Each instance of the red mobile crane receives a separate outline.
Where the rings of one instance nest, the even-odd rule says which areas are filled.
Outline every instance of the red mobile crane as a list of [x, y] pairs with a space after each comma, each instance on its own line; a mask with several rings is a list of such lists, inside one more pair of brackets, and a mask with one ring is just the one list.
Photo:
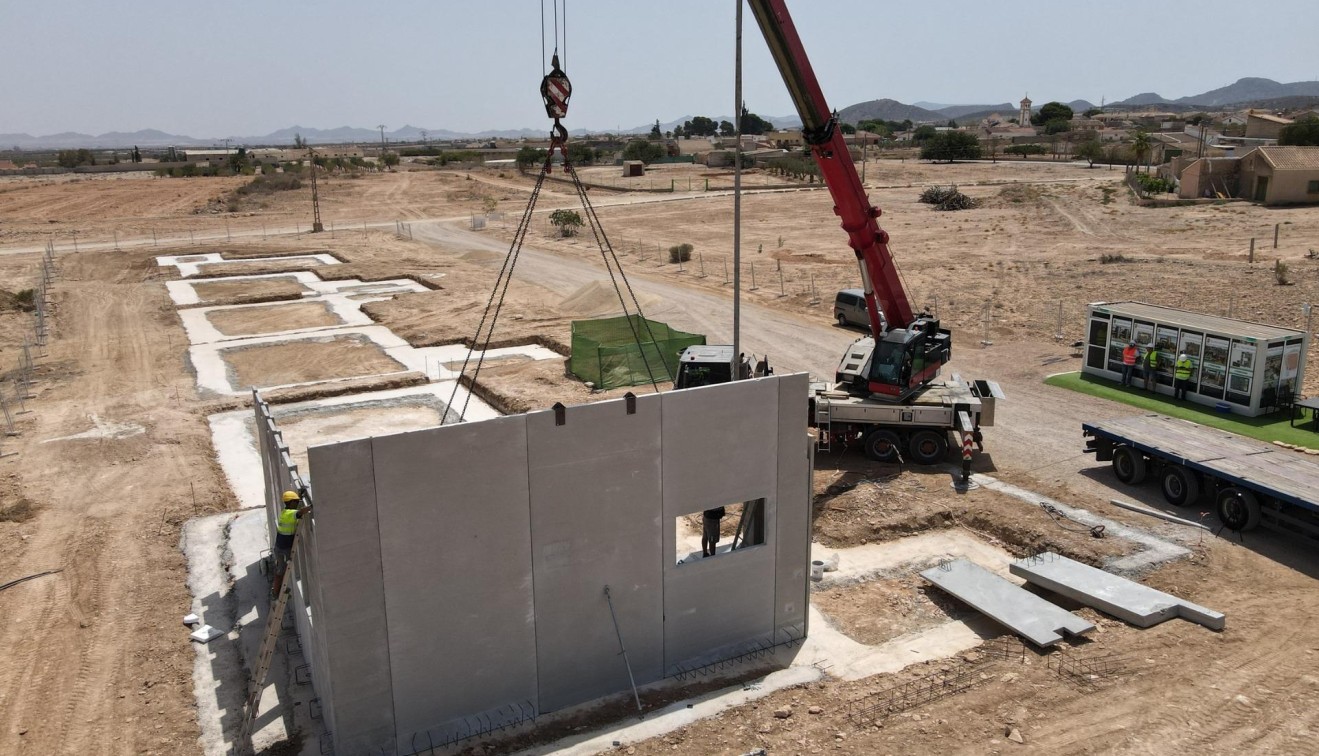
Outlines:
[[[816, 161], [859, 264], [872, 335], [852, 343], [836, 370], [835, 384], [812, 384], [810, 420], [820, 431], [820, 448], [829, 450], [831, 443], [861, 440], [868, 455], [883, 462], [906, 458], [925, 465], [941, 461], [947, 452], [948, 431], [957, 431], [980, 442], [979, 427], [992, 425], [995, 399], [1003, 397], [1000, 388], [989, 380], [935, 382], [941, 368], [951, 357], [951, 334], [928, 314], [916, 314], [909, 301], [888, 247], [889, 236], [877, 223], [882, 211], [870, 203], [835, 118], [828, 107], [784, 0], [747, 0], [801, 118], [803, 137]], [[731, 379], [732, 369], [712, 371], [712, 364], [734, 356], [730, 348], [696, 347], [682, 354], [676, 388]]]

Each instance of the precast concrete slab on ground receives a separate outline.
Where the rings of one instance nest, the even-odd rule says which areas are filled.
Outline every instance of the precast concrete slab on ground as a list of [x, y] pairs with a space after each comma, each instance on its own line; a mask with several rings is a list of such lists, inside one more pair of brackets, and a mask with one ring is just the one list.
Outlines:
[[1013, 574], [1037, 585], [1140, 627], [1149, 627], [1178, 616], [1214, 630], [1223, 630], [1225, 626], [1224, 614], [1051, 552], [1013, 562], [1009, 568]]
[[990, 618], [1040, 647], [1052, 646], [1064, 639], [1064, 633], [1081, 634], [1095, 630], [1093, 624], [1043, 599], [965, 559], [957, 559], [921, 572], [923, 578]]
[[315, 292], [313, 285], [317, 283], [325, 283], [311, 271], [292, 271], [285, 273], [255, 274], [193, 280], [173, 280], [165, 282], [167, 293], [177, 307], [190, 307], [205, 303], [196, 287], [208, 283], [283, 280], [301, 285], [303, 296]]
[[[451, 379], [428, 384], [383, 391], [363, 392], [329, 398], [271, 406], [271, 413], [280, 426], [291, 456], [300, 463], [299, 472], [307, 475], [307, 447], [412, 430], [440, 425], [451, 397], [459, 409], [467, 402], [466, 417], [470, 422], [498, 417], [498, 412], [462, 386]], [[241, 507], [255, 507], [265, 504], [262, 475], [252, 410], [240, 409], [209, 415], [208, 420], [218, 461]]]
[[323, 253], [264, 257], [247, 257], [226, 259], [222, 253], [199, 253], [201, 254], [157, 256], [156, 261], [159, 267], [176, 267], [180, 278], [188, 278], [200, 275], [204, 266], [245, 263], [298, 261], [308, 267], [335, 265], [342, 264], [342, 261], [332, 255]]

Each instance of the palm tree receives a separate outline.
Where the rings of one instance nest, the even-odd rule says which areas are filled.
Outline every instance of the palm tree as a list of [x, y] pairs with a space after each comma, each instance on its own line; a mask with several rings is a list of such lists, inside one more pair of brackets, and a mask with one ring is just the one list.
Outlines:
[[1150, 153], [1152, 149], [1152, 142], [1149, 133], [1142, 130], [1135, 133], [1133, 140], [1133, 149], [1138, 171], [1140, 165]]

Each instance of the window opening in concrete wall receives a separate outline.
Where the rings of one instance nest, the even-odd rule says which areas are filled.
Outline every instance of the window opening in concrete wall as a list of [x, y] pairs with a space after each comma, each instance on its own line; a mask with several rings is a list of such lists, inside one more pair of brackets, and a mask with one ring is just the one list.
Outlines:
[[675, 519], [675, 536], [677, 564], [681, 565], [699, 561], [708, 557], [727, 555], [732, 552], [765, 544], [765, 499], [761, 498], [707, 509], [680, 516]]

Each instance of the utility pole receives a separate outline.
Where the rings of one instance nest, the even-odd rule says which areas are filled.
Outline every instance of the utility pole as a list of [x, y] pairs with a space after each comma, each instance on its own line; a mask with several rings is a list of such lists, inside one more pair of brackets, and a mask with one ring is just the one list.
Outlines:
[[319, 209], [319, 205], [317, 179], [317, 167], [315, 161], [314, 149], [308, 145], [309, 166], [311, 177], [313, 216], [312, 233], [316, 233], [323, 232], [323, 225]]
[[386, 128], [385, 124], [381, 124], [377, 126], [380, 131], [381, 137], [381, 153], [382, 159], [386, 149], [386, 142], [384, 134], [384, 128]]
[[733, 312], [732, 377], [734, 381], [741, 379], [740, 312], [740, 232], [742, 157], [741, 128], [742, 98], [742, 24], [743, 0], [736, 0], [735, 65], [735, 84], [734, 133], [736, 141], [735, 152], [733, 235], [734, 278], [733, 287]]

